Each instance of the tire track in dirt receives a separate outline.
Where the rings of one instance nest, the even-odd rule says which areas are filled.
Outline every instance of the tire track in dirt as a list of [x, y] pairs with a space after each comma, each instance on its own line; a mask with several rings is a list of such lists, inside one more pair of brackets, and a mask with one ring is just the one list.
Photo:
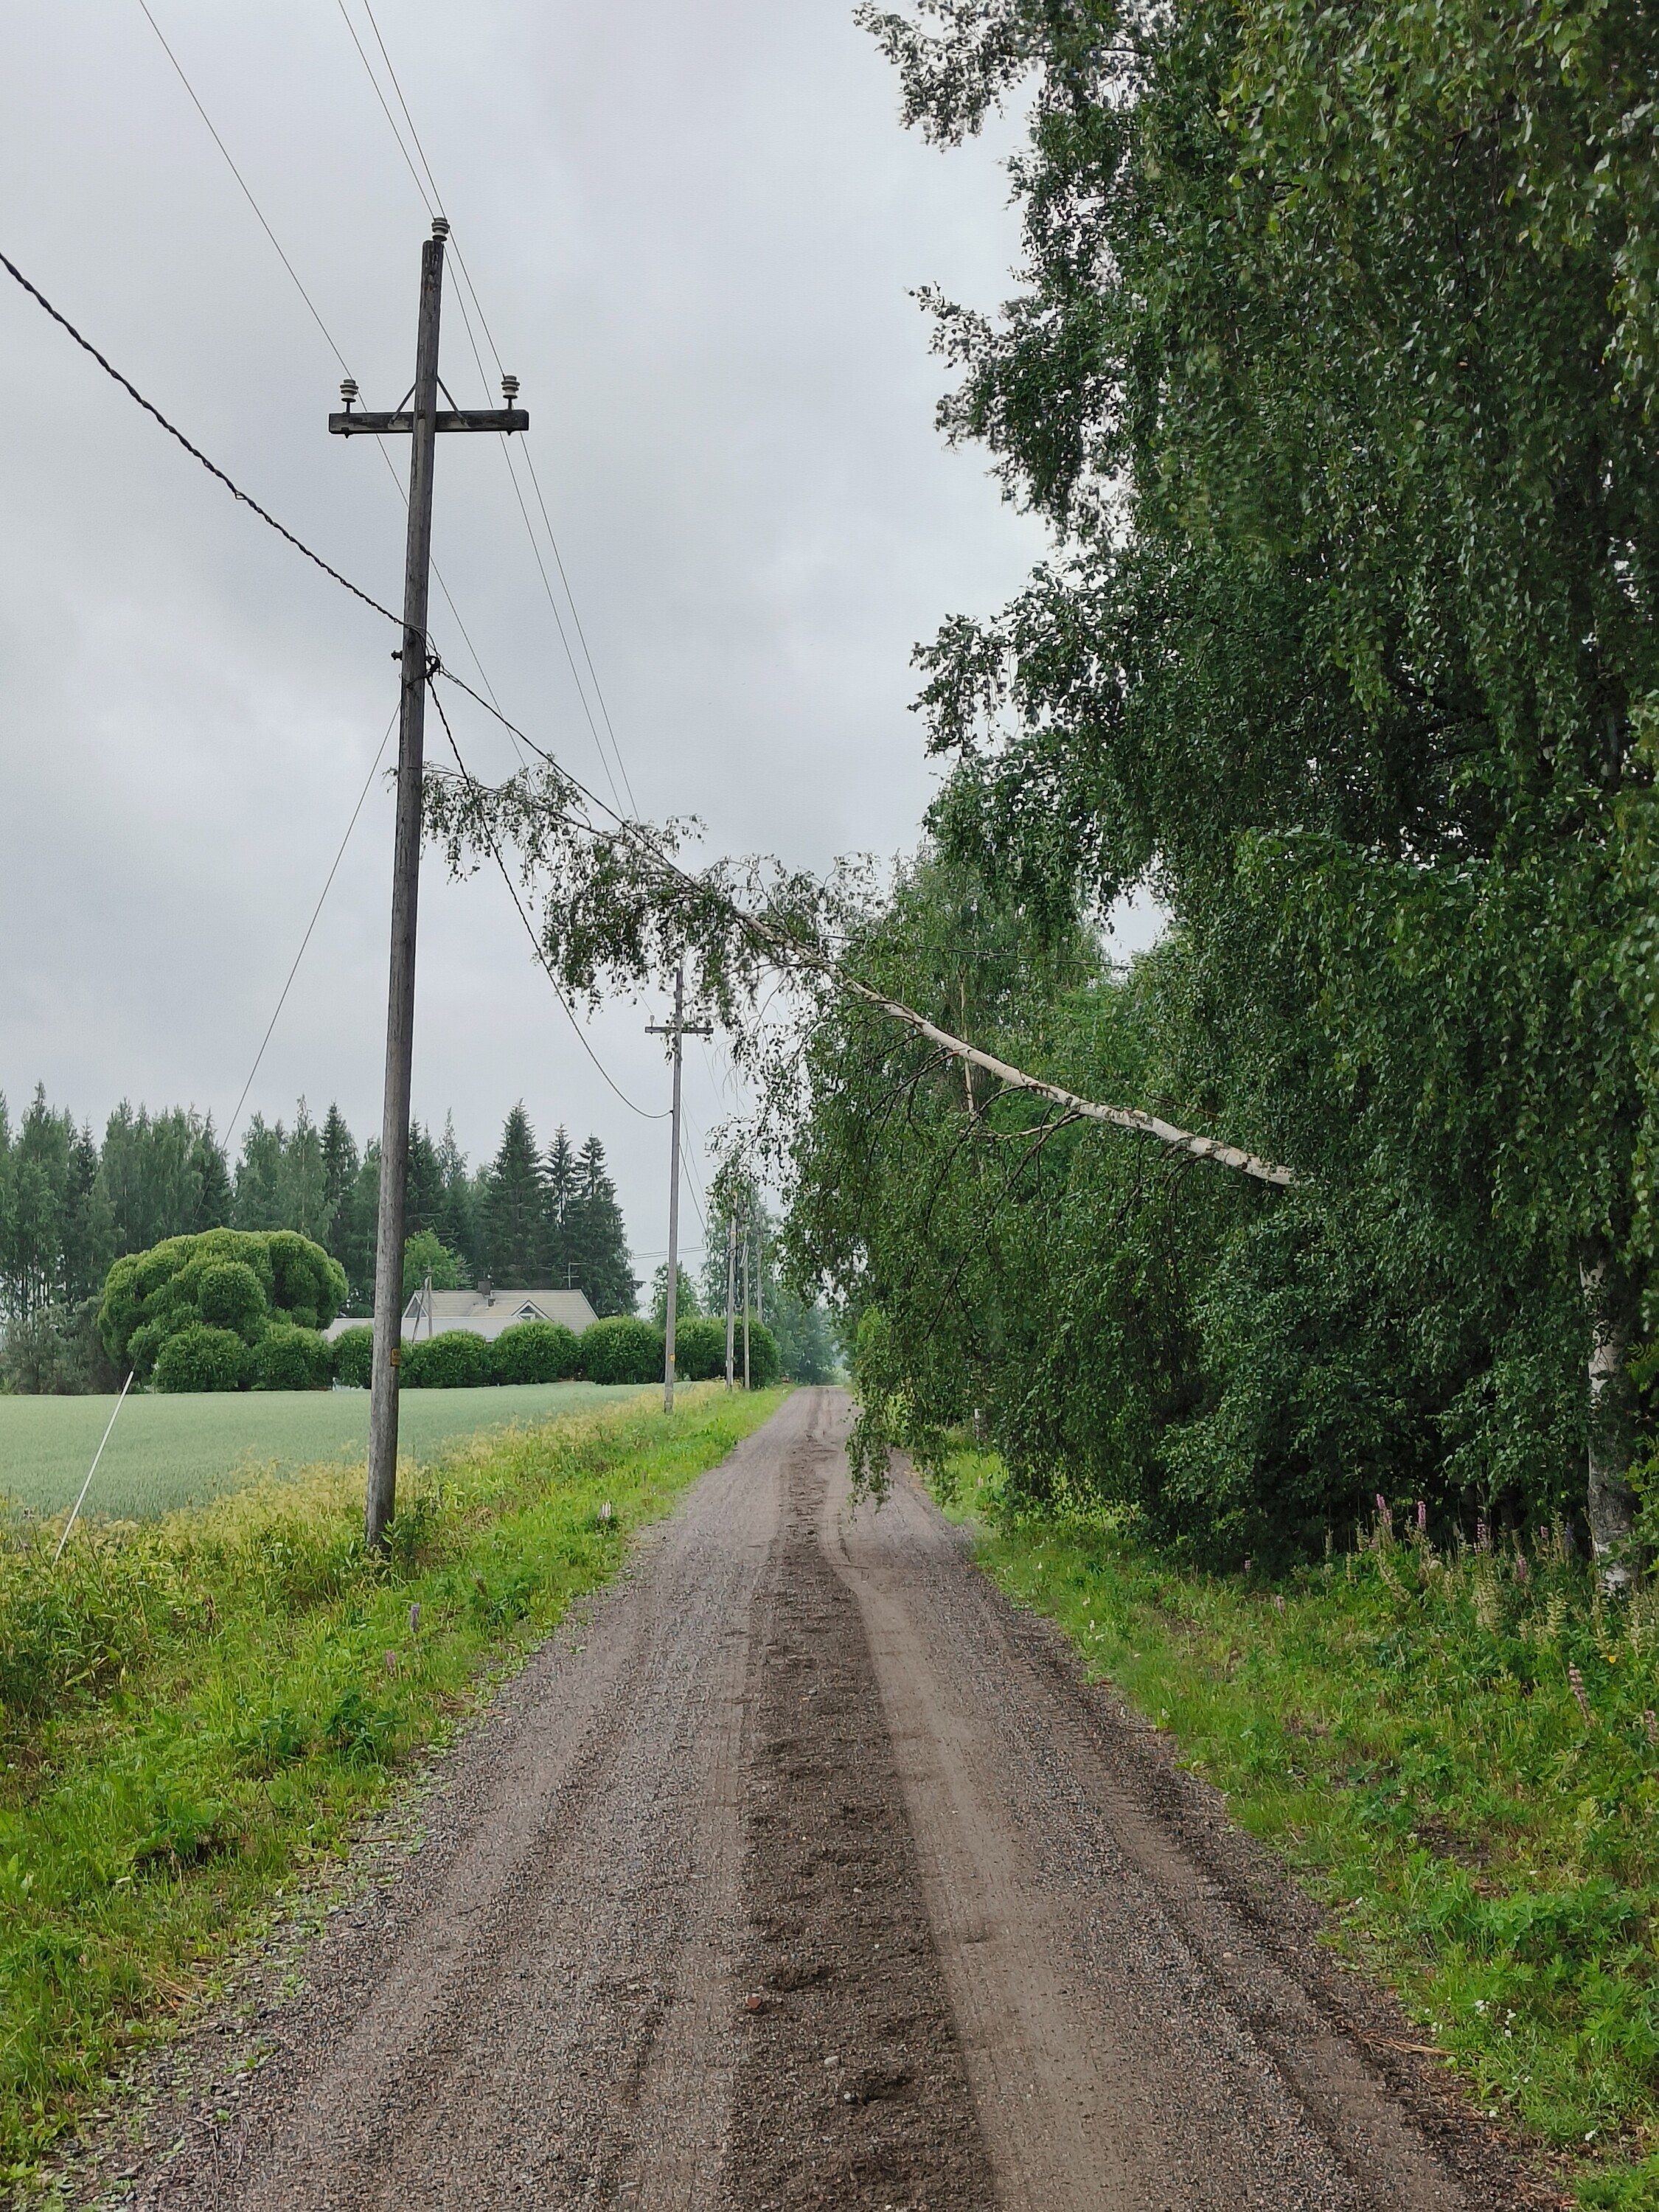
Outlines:
[[997, 2201], [921, 1890], [916, 1855], [859, 1607], [822, 1547], [820, 1522], [830, 1478], [842, 1455], [820, 1423], [785, 1460], [783, 1516], [755, 1703], [744, 1898], [753, 1930], [743, 1966], [748, 1993], [732, 2129], [719, 2203], [731, 2212], [872, 2206], [945, 2212], [988, 2212]]

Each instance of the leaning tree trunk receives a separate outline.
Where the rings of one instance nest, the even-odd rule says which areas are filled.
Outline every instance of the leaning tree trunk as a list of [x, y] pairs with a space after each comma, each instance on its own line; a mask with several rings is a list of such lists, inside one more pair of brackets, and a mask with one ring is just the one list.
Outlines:
[[1629, 1274], [1618, 1266], [1605, 1239], [1585, 1239], [1579, 1251], [1580, 1283], [1591, 1326], [1591, 1346], [1588, 1367], [1589, 1417], [1587, 1512], [1593, 1551], [1604, 1590], [1615, 1594], [1629, 1589], [1639, 1568], [1634, 1555], [1636, 1500], [1632, 1484], [1634, 1386], [1628, 1372], [1628, 1359], [1636, 1329], [1638, 1301]]

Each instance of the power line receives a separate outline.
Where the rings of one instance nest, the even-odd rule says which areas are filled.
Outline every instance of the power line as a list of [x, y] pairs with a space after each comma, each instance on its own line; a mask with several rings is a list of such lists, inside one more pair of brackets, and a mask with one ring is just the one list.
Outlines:
[[[426, 178], [424, 184], [343, 0], [336, 3], [428, 215], [442, 205], [442, 198], [370, 0], [362, 2]], [[629, 805], [636, 816], [639, 809], [544, 498], [526, 441], [525, 459], [588, 674]], [[621, 798], [586, 694], [541, 556], [507, 440], [501, 439], [503, 455], [572, 676], [603, 767], [620, 806]], [[456, 295], [482, 382], [489, 386], [465, 301], [468, 294], [500, 374], [503, 361], [459, 240], [451, 231], [450, 246], [466, 291]]]
[[228, 1152], [246, 1101], [341, 862], [398, 719], [398, 709], [394, 708], [352, 813], [260, 1044], [226, 1132], [224, 1148]]
[[[290, 259], [171, 45], [167, 41], [146, 0], [137, 1], [185, 91], [338, 364], [349, 378], [353, 374], [351, 368]], [[486, 690], [494, 697], [494, 689], [442, 573], [434, 559], [432, 570], [451, 615]], [[407, 494], [382, 441], [377, 439], [374, 445], [399, 500], [406, 509]]]
[[278, 521], [212, 461], [88, 341], [3, 252], [0, 252], [0, 264], [107, 374], [178, 443], [264, 523], [320, 570], [372, 610], [401, 629], [401, 619], [347, 578]]
[[336, 1], [353, 44], [357, 51], [405, 162], [410, 170], [418, 193], [429, 216], [437, 212], [407, 151], [395, 120], [344, 5], [344, 0]]
[[275, 234], [161, 28], [146, 0], [138, 0], [139, 5], [188, 95], [227, 163], [253, 212], [340, 366], [349, 377], [351, 372], [311, 297]]

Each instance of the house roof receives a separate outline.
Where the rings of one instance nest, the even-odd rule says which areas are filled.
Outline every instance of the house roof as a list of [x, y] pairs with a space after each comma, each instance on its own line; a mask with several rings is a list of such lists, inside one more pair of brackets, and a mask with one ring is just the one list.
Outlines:
[[541, 1288], [432, 1291], [428, 1307], [424, 1292], [417, 1291], [404, 1310], [402, 1334], [410, 1338], [459, 1328], [492, 1339], [506, 1328], [523, 1321], [542, 1320], [559, 1323], [579, 1334], [598, 1318], [585, 1295], [580, 1290]]

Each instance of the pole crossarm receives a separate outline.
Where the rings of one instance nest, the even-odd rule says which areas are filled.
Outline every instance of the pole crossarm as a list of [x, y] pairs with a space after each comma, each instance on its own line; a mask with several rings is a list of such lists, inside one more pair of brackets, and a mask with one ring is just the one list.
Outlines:
[[[531, 423], [527, 410], [513, 408], [495, 410], [448, 410], [436, 412], [433, 427], [437, 434], [467, 432], [512, 434], [527, 432]], [[356, 434], [413, 434], [416, 418], [412, 411], [375, 412], [349, 410], [331, 413], [328, 419], [329, 434], [348, 437]]]

